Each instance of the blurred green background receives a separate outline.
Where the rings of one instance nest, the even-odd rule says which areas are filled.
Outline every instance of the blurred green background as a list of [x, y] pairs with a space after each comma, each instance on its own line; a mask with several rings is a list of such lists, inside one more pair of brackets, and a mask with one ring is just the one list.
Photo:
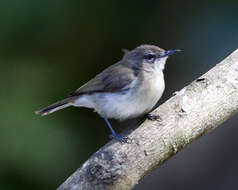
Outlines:
[[[76, 89], [105, 68], [121, 59], [122, 55], [121, 48], [132, 49], [141, 44], [154, 44], [166, 49], [184, 49], [183, 53], [170, 58], [165, 70], [166, 90], [161, 102], [169, 98], [175, 90], [179, 90], [200, 75], [214, 66], [238, 47], [238, 1], [217, 0], [203, 1], [155, 1], [149, 0], [139, 1], [120, 1], [44, 0], [38, 1], [20, 0], [1, 0], [0, 5], [0, 79], [1, 86], [0, 95], [1, 100], [0, 129], [0, 190], [42, 190], [55, 189], [70, 175], [92, 154], [100, 147], [109, 141], [108, 137], [110, 133], [104, 121], [96, 113], [84, 108], [68, 108], [46, 117], [40, 117], [34, 114], [34, 111], [67, 96], [68, 93]], [[177, 189], [217, 189], [237, 189], [238, 183], [237, 176], [238, 160], [237, 146], [238, 142], [237, 133], [237, 126], [238, 118], [234, 117], [219, 128], [205, 137], [201, 138], [144, 179], [136, 186], [135, 190], [149, 189], [153, 190], [160, 189], [168, 190]], [[126, 128], [125, 124], [113, 122], [114, 126], [119, 132]]]

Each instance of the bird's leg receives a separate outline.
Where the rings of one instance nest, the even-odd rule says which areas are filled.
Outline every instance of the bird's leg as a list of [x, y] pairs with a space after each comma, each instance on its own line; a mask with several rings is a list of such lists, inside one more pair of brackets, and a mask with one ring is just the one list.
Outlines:
[[161, 119], [162, 118], [158, 115], [153, 113], [149, 113], [145, 116], [150, 120], [154, 120], [152, 121], [156, 120], [160, 121]]
[[107, 118], [104, 118], [104, 119], [106, 122], [108, 126], [111, 131], [111, 133], [112, 133], [109, 137], [118, 141], [122, 143], [129, 143], [129, 138], [124, 136], [125, 135], [117, 134], [113, 128], [112, 127], [110, 123]]

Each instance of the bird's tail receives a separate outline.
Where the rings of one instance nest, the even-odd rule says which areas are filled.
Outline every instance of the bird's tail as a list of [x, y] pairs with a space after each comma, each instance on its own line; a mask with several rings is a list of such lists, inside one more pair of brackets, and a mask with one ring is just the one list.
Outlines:
[[54, 112], [67, 107], [71, 106], [74, 100], [78, 98], [74, 96], [72, 97], [70, 97], [57, 102], [46, 107], [40, 110], [36, 111], [35, 112], [35, 113], [40, 115], [43, 116], [48, 115]]

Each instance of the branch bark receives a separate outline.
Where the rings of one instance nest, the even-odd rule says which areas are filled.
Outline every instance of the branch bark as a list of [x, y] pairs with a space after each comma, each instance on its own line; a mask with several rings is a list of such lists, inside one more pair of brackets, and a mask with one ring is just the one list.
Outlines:
[[238, 112], [238, 49], [224, 60], [209, 71], [178, 92], [153, 112], [160, 115], [161, 120], [155, 121], [146, 120], [135, 130], [129, 134], [129, 138], [133, 139], [132, 144], [122, 144], [113, 140], [100, 149], [95, 153], [71, 176], [57, 189], [60, 190], [128, 190], [133, 188], [141, 178], [163, 163], [188, 145], [194, 140], [205, 134], [215, 128], [233, 115]]

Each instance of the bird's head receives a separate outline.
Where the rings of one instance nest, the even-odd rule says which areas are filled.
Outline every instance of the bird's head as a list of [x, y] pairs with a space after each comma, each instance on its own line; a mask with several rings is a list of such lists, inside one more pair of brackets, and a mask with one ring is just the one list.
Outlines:
[[163, 71], [167, 58], [171, 55], [177, 52], [178, 52], [182, 51], [178, 49], [170, 50], [165, 50], [156, 46], [152, 45], [141, 45], [130, 51], [126, 51], [125, 53], [124, 60], [125, 60], [135, 66], [152, 68], [159, 69], [162, 71]]

